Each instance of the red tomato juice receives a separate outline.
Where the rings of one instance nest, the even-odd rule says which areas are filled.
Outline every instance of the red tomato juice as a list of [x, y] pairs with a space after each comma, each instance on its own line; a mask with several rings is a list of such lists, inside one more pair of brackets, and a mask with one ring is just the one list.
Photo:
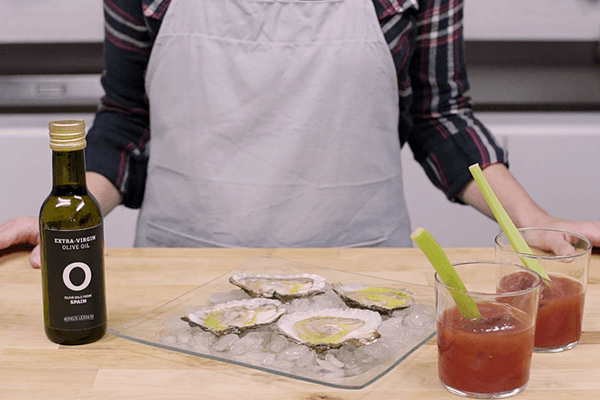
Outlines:
[[544, 348], [549, 349], [563, 347], [578, 342], [581, 336], [583, 314], [585, 295], [583, 285], [575, 280], [562, 276], [550, 275], [552, 283], [550, 288], [546, 283], [543, 283], [541, 294], [537, 320], [536, 321], [535, 348]]
[[498, 393], [511, 391], [525, 386], [528, 382], [534, 340], [534, 328], [530, 316], [508, 304], [482, 302], [477, 304], [482, 316], [481, 320], [466, 320], [455, 307], [445, 311], [438, 317], [437, 330], [439, 378], [446, 386], [463, 392], [480, 393]]
[[[551, 285], [543, 282], [541, 292], [536, 327], [534, 347], [538, 349], [550, 349], [561, 348], [578, 342], [581, 336], [583, 312], [585, 295], [583, 285], [571, 278], [550, 274]], [[502, 291], [518, 289], [519, 283], [528, 284], [517, 278], [519, 273], [506, 276], [500, 282], [499, 286]]]

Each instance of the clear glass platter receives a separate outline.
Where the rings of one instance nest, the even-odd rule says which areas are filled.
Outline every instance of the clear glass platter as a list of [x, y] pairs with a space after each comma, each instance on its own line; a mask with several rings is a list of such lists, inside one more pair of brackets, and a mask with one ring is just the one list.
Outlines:
[[[203, 285], [159, 307], [148, 313], [108, 330], [114, 335], [145, 344], [242, 366], [301, 380], [343, 389], [362, 389], [382, 377], [435, 335], [435, 295], [432, 287], [309, 265], [265, 255], [257, 255], [238, 267]], [[288, 313], [304, 309], [349, 308], [330, 288], [333, 283], [361, 283], [402, 289], [412, 295], [414, 303], [407, 308], [395, 311], [390, 316], [382, 315], [383, 322], [378, 329], [381, 337], [371, 344], [360, 346], [345, 344], [340, 348], [317, 352], [309, 347], [295, 343], [279, 334], [275, 323], [238, 334], [230, 334], [219, 337], [189, 324], [181, 319], [192, 310], [217, 303], [250, 298], [246, 292], [230, 283], [229, 279], [235, 273], [284, 275], [293, 274], [316, 274], [326, 278], [327, 286], [325, 293], [284, 302]]]

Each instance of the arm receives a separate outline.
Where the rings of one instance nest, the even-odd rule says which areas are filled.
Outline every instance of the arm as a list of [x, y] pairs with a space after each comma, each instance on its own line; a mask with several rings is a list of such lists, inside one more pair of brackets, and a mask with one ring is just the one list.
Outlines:
[[104, 176], [94, 172], [87, 172], [86, 175], [87, 186], [89, 191], [99, 203], [103, 215], [105, 216], [116, 206], [121, 203], [121, 195], [112, 183], [106, 178]]
[[[144, 77], [153, 40], [154, 34], [143, 14], [142, 1], [113, 0], [105, 2], [105, 70], [101, 80], [106, 94], [102, 99], [101, 107], [87, 136], [86, 158], [87, 170], [104, 176], [120, 194], [123, 204], [136, 209], [140, 206], [144, 191], [148, 152], [147, 143], [149, 139], [149, 116]], [[105, 204], [106, 189], [103, 184], [101, 193], [91, 190], [101, 203], [103, 210], [110, 210], [115, 206], [110, 201]], [[114, 201], [114, 192], [108, 197]]]
[[[594, 246], [600, 246], [600, 221], [574, 221], [554, 217], [549, 214], [533, 200], [504, 165], [499, 164], [490, 166], [483, 170], [484, 175], [501, 203], [517, 227], [539, 227], [560, 229], [579, 234], [588, 238]], [[465, 188], [461, 195], [461, 199], [485, 214], [493, 218], [492, 213], [476, 182], [471, 181]], [[567, 252], [569, 248], [566, 243], [559, 243], [554, 247], [554, 251], [562, 254]]]
[[[0, 226], [0, 250], [19, 245], [30, 245], [34, 246], [30, 256], [30, 264], [35, 268], [41, 268], [39, 226], [38, 217], [23, 216], [7, 221]], [[86, 175], [87, 185], [90, 193], [97, 199], [100, 204], [103, 215], [105, 215], [120, 202], [120, 195], [111, 182], [101, 175], [89, 171]]]
[[580, 234], [589, 238], [595, 246], [600, 246], [600, 222], [571, 221], [551, 216], [535, 202], [507, 169], [508, 162], [506, 154], [488, 130], [472, 115], [470, 99], [465, 95], [469, 88], [465, 67], [462, 33], [462, 4], [448, 0], [442, 0], [442, 7], [418, 11], [415, 49], [411, 62], [410, 74], [413, 100], [410, 110], [415, 125], [407, 138], [417, 161], [421, 163], [430, 179], [452, 201], [468, 204], [492, 218], [491, 212], [477, 185], [473, 180], [468, 168], [472, 164], [479, 163], [487, 179], [511, 218], [518, 227], [534, 226], [561, 229]]
[[[497, 164], [488, 167], [484, 171], [484, 175], [490, 184], [498, 198], [517, 227], [534, 226], [538, 221], [543, 220], [549, 217], [548, 213], [544, 210], [529, 196], [525, 190], [516, 180], [504, 165]], [[494, 217], [483, 195], [475, 181], [471, 181], [466, 186], [463, 192], [460, 196], [461, 200], [494, 219]]]
[[439, 8], [426, 4], [434, 2], [422, 2], [416, 18], [416, 30], [409, 70], [410, 86], [412, 90], [412, 99], [409, 110], [413, 125], [406, 138], [417, 162], [419, 162], [434, 185], [444, 192], [450, 201], [463, 202], [460, 196], [465, 186], [473, 179], [467, 167], [478, 162], [482, 168], [495, 164], [508, 164], [507, 155], [484, 125], [474, 117], [470, 98], [466, 94], [469, 88], [464, 58], [462, 14], [462, 1], [442, 0]]

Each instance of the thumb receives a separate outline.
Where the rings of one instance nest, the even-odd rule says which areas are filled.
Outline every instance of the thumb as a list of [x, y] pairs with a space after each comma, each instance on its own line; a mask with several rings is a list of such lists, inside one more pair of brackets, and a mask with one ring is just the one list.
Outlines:
[[577, 252], [575, 248], [575, 247], [565, 240], [561, 241], [555, 241], [555, 242], [551, 244], [552, 251], [557, 255], [564, 256], [575, 254]]
[[552, 252], [554, 254], [560, 256], [565, 256], [574, 254], [577, 252], [574, 246], [569, 242], [568, 237], [561, 235], [542, 235], [543, 243], [536, 243], [535, 246], [543, 250]]
[[41, 250], [40, 245], [38, 245], [31, 251], [29, 260], [32, 267], [37, 269], [41, 268]]

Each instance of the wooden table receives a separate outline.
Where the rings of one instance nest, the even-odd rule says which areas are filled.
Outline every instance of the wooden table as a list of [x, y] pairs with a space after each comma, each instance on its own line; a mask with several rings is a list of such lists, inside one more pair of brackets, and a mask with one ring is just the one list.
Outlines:
[[[361, 390], [337, 389], [284, 377], [269, 373], [141, 344], [108, 334], [100, 341], [89, 345], [72, 347], [55, 345], [46, 339], [43, 329], [40, 271], [30, 268], [27, 251], [0, 252], [0, 399], [226, 399], [247, 400], [438, 399], [459, 399], [442, 388], [438, 381], [435, 339], [428, 342], [381, 379]], [[314, 265], [432, 286], [433, 268], [418, 249], [112, 249], [106, 249], [106, 278], [110, 328], [139, 316], [238, 266], [256, 254], [266, 254]], [[600, 394], [600, 255], [594, 255], [592, 259], [581, 343], [571, 351], [555, 354], [534, 354], [531, 377], [528, 387], [517, 399], [597, 399]], [[493, 248], [476, 249], [446, 249], [451, 262], [493, 258]]]

